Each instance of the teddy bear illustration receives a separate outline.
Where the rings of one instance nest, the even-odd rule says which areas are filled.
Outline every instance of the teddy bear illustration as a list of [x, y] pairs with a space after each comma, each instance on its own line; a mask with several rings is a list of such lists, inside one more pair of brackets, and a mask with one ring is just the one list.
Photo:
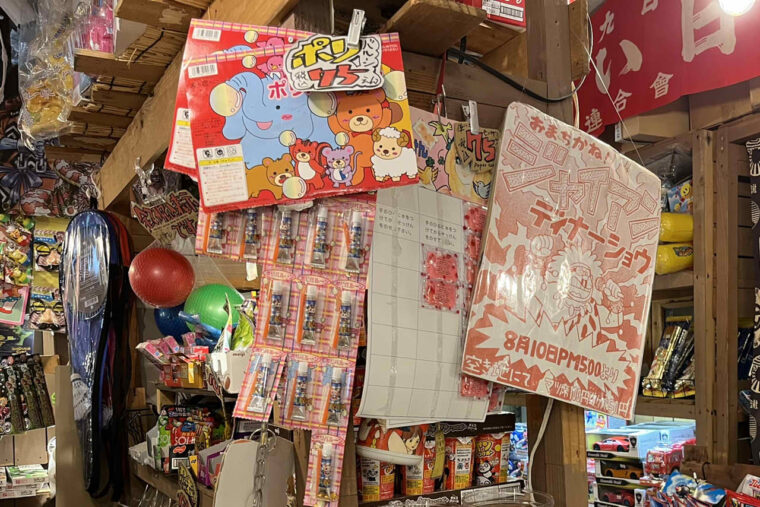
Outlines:
[[387, 127], [401, 119], [403, 112], [400, 105], [394, 102], [389, 102], [383, 89], [379, 88], [370, 91], [348, 92], [332, 95], [334, 106], [332, 114], [328, 119], [329, 126], [334, 134], [342, 133], [349, 136], [351, 144], [359, 155], [357, 161], [357, 170], [353, 178], [352, 185], [358, 185], [364, 178], [364, 168], [370, 167], [374, 144], [372, 137], [373, 131]]
[[276, 199], [281, 199], [283, 194], [283, 185], [287, 179], [294, 176], [295, 170], [292, 164], [292, 158], [290, 154], [285, 154], [279, 159], [275, 160], [268, 157], [264, 158], [261, 165], [254, 166], [246, 171], [248, 191], [251, 197], [258, 197], [262, 191], [268, 190], [273, 194]]
[[400, 131], [394, 127], [387, 127], [374, 130], [372, 134], [374, 155], [370, 158], [376, 180], [381, 181], [388, 179], [399, 181], [402, 175], [406, 174], [410, 178], [414, 178], [417, 173], [416, 155], [413, 149], [408, 147], [410, 139], [408, 134]]

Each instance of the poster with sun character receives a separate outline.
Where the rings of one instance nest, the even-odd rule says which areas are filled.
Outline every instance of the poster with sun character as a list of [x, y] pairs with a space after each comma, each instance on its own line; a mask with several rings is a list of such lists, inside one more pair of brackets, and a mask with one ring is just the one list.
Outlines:
[[[197, 179], [197, 172], [192, 141], [190, 114], [186, 92], [186, 73], [184, 69], [190, 61], [208, 57], [218, 53], [248, 52], [269, 48], [281, 48], [288, 47], [298, 40], [314, 35], [310, 32], [278, 27], [249, 25], [219, 21], [192, 19], [182, 58], [183, 69], [180, 74], [175, 105], [173, 126], [167, 155], [164, 167], [173, 171], [183, 173]], [[282, 57], [273, 56], [258, 65], [260, 71], [273, 77], [282, 75]]]
[[514, 103], [509, 106], [502, 136], [498, 167], [494, 177], [484, 249], [470, 311], [462, 368], [464, 373], [571, 403], [628, 420], [633, 417], [651, 296], [660, 218], [660, 180], [653, 174], [595, 138], [523, 104]]
[[384, 81], [382, 88], [352, 92], [299, 92], [290, 87], [285, 77], [268, 75], [259, 68], [271, 58], [283, 56], [285, 49], [280, 47], [260, 49], [254, 52], [217, 55], [215, 59], [190, 63], [186, 68], [193, 144], [198, 172], [202, 209], [213, 212], [276, 204], [286, 204], [334, 195], [364, 192], [418, 182], [400, 44], [397, 34], [382, 34], [382, 66]]
[[[420, 181], [425, 187], [438, 192], [448, 194], [463, 200], [482, 205], [487, 205], [490, 192], [493, 170], [473, 171], [472, 166], [464, 163], [456, 145], [456, 134], [459, 123], [423, 110], [412, 107], [410, 108], [415, 150]], [[491, 129], [484, 130], [479, 136], [470, 135], [471, 147], [478, 153], [470, 158], [485, 162], [495, 163], [498, 146], [498, 137], [494, 141]], [[464, 136], [466, 144], [467, 136], [465, 132]], [[461, 125], [469, 126], [468, 122]], [[485, 133], [491, 137], [484, 137]]]

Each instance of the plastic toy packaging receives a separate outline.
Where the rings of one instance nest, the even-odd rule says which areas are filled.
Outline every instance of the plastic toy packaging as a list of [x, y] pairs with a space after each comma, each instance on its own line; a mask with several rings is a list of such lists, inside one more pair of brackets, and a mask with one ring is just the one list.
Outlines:
[[288, 306], [290, 293], [290, 284], [280, 280], [273, 280], [270, 285], [269, 298], [269, 312], [266, 324], [267, 331], [266, 334], [268, 340], [281, 342], [284, 340], [289, 316]]
[[352, 381], [353, 369], [348, 361], [333, 359], [327, 364], [323, 371], [322, 381], [323, 413], [321, 422], [329, 427], [345, 428], [351, 402], [350, 398], [351, 394], [349, 387]]
[[309, 250], [307, 253], [307, 257], [311, 266], [319, 268], [326, 268], [328, 259], [332, 245], [330, 236], [332, 232], [332, 228], [330, 222], [331, 217], [328, 207], [322, 204], [318, 204], [310, 214], [309, 229], [309, 241], [308, 239]]
[[304, 504], [309, 505], [322, 505], [337, 506], [340, 489], [340, 482], [342, 470], [345, 439], [335, 435], [315, 433], [312, 437], [311, 444]]
[[657, 246], [655, 269], [656, 274], [661, 275], [677, 272], [693, 267], [694, 253], [692, 243], [668, 243]]
[[[666, 374], [674, 356], [688, 341], [691, 331], [691, 316], [668, 316], [659, 345], [655, 352], [651, 367], [647, 375], [642, 377], [642, 392], [644, 396], [659, 397], [666, 397], [668, 392], [666, 384]], [[693, 335], [691, 339], [693, 350]]]
[[355, 310], [356, 302], [355, 295], [349, 291], [345, 290], [341, 293], [340, 301], [338, 327], [336, 331], [337, 339], [334, 343], [334, 347], [341, 349], [350, 349], [355, 340], [357, 326], [355, 321], [357, 313]]
[[303, 422], [309, 420], [313, 406], [313, 384], [315, 372], [318, 372], [316, 365], [308, 356], [293, 354], [289, 359], [286, 378], [287, 378], [286, 398], [286, 412], [283, 414], [286, 419]]
[[308, 285], [301, 298], [300, 320], [298, 326], [298, 341], [303, 345], [317, 345], [319, 341], [320, 335], [322, 328], [322, 321], [321, 316], [324, 303], [323, 298], [320, 293], [324, 291], [324, 288], [313, 285]]
[[215, 213], [206, 213], [199, 210], [195, 249], [196, 253], [242, 261], [257, 261], [261, 247], [262, 231], [272, 212], [270, 208], [256, 208], [246, 210]]
[[361, 271], [361, 267], [365, 259], [367, 250], [365, 243], [365, 235], [366, 227], [364, 218], [360, 210], [353, 210], [350, 214], [350, 219], [347, 225], [348, 234], [346, 258], [344, 269], [348, 272], [356, 273]]
[[691, 242], [693, 239], [693, 216], [689, 214], [677, 213], [662, 213], [660, 227], [659, 240], [661, 243], [678, 242]]
[[274, 399], [274, 395], [277, 391], [281, 375], [285, 362], [286, 352], [276, 349], [262, 348], [257, 350], [251, 356], [233, 414], [234, 417], [253, 420], [264, 421], [268, 420]]
[[286, 208], [278, 211], [276, 220], [277, 228], [275, 239], [275, 258], [278, 263], [287, 264], [293, 264], [295, 259], [295, 247], [298, 237], [299, 213]]

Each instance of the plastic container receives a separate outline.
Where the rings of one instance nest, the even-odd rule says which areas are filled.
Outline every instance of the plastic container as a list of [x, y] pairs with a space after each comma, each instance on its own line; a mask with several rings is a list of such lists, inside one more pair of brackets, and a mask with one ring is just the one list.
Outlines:
[[[553, 498], [547, 493], [536, 492], [530, 493], [515, 491], [502, 490], [497, 493], [493, 493], [482, 490], [475, 489], [461, 492], [461, 506], [468, 507], [553, 507], [555, 504]], [[489, 490], [492, 488], [485, 488]]]
[[656, 274], [662, 275], [676, 272], [693, 267], [693, 245], [690, 243], [669, 243], [669, 244], [658, 245], [655, 269]]

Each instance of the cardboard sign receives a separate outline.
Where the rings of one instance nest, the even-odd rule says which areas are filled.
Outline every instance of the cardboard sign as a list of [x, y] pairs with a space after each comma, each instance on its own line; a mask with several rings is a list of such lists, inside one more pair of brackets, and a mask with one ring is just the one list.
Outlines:
[[188, 64], [187, 73], [192, 135], [198, 169], [201, 204], [204, 210], [213, 212], [275, 204], [285, 204], [338, 194], [363, 192], [418, 182], [399, 39], [397, 34], [382, 34], [384, 86], [371, 91], [314, 93], [308, 94], [293, 89], [285, 77], [261, 72], [260, 65], [284, 56], [285, 48], [266, 49], [247, 53], [230, 53]]
[[410, 107], [415, 150], [420, 181], [426, 188], [451, 195], [460, 199], [482, 205], [487, 204], [491, 186], [492, 171], [473, 171], [471, 167], [462, 163], [455, 142], [456, 123], [433, 113]]
[[168, 193], [165, 198], [150, 205], [138, 205], [132, 202], [132, 213], [140, 224], [155, 238], [163, 244], [170, 244], [178, 237], [184, 239], [195, 236], [198, 217], [198, 201], [186, 189]]
[[[183, 55], [183, 68], [180, 74], [175, 105], [174, 122], [167, 156], [164, 167], [173, 171], [183, 173], [197, 179], [197, 173], [191, 132], [190, 113], [186, 91], [186, 74], [184, 69], [190, 61], [220, 53], [242, 52], [270, 48], [284, 47], [299, 39], [313, 35], [309, 32], [276, 27], [249, 25], [208, 20], [192, 19]], [[282, 59], [272, 58], [265, 63], [259, 64], [259, 70], [264, 73], [273, 75], [282, 73]]]
[[348, 43], [348, 38], [344, 36], [313, 35], [307, 39], [298, 41], [285, 55], [285, 74], [292, 88], [301, 91], [333, 91], [372, 90], [382, 86], [384, 77], [381, 66], [382, 60], [382, 42], [379, 35], [373, 35], [361, 38], [359, 47], [351, 48]]
[[473, 133], [468, 122], [459, 122], [455, 124], [455, 144], [458, 156], [462, 165], [469, 168], [473, 173], [492, 172], [496, 166], [496, 157], [499, 145], [499, 131], [495, 129], [485, 128], [480, 128], [477, 134]]
[[484, 249], [470, 313], [462, 369], [465, 373], [626, 419], [633, 417], [650, 303], [659, 228], [659, 178], [600, 141], [523, 104], [513, 103], [508, 108], [491, 202]]

